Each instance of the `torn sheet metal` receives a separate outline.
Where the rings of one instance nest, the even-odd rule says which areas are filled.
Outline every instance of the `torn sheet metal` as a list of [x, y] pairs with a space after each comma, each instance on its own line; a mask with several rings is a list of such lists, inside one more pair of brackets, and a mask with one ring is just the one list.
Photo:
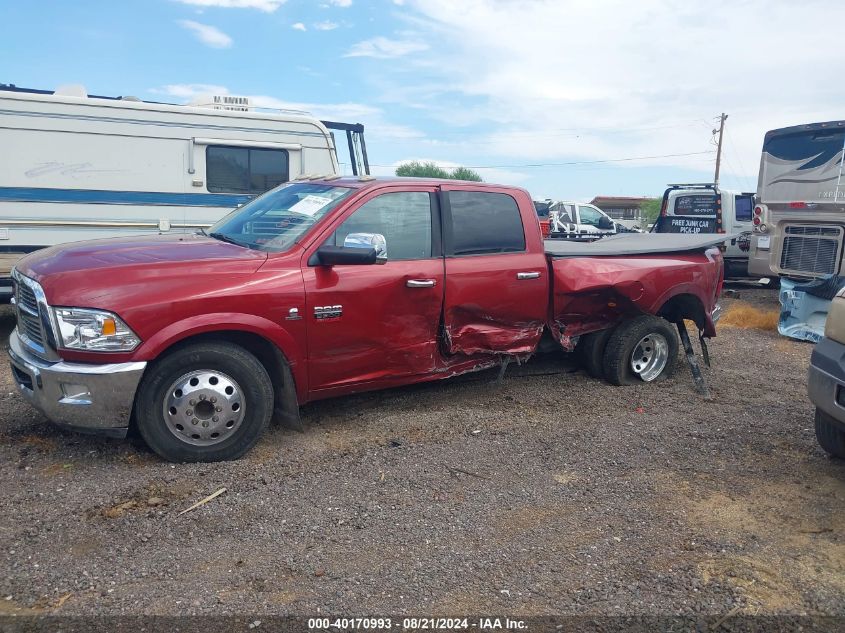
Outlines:
[[782, 278], [779, 299], [781, 306], [778, 328], [779, 334], [795, 339], [817, 343], [824, 334], [824, 328], [831, 301], [838, 291], [845, 286], [845, 277], [826, 275], [826, 276], [806, 283], [802, 283]]
[[715, 330], [710, 314], [715, 304], [715, 297], [707, 295], [718, 286], [721, 264], [718, 260], [708, 258], [709, 264], [703, 265], [702, 255], [695, 253], [668, 256], [596, 258], [592, 257], [557, 258], [552, 260], [553, 284], [553, 321], [552, 334], [568, 350], [572, 337], [608, 328], [636, 314], [656, 314], [667, 301], [676, 295], [692, 295], [703, 308], [705, 313], [705, 336], [714, 336]]
[[[545, 323], [506, 323], [494, 321], [489, 315], [476, 314], [472, 315], [465, 310], [452, 310], [452, 324], [447, 324], [445, 330], [445, 340], [450, 354], [463, 354], [469, 356], [479, 354], [505, 354], [512, 355], [533, 353], [545, 327]], [[459, 315], [464, 312], [463, 318]]]

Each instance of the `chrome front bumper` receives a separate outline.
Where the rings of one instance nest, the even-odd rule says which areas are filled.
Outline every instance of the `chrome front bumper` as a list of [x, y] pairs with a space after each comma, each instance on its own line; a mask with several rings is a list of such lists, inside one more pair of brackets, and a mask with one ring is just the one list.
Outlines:
[[128, 427], [136, 390], [147, 364], [142, 362], [92, 364], [44, 361], [26, 350], [22, 344], [16, 327], [9, 339], [9, 354], [11, 361], [13, 377], [22, 396], [50, 420], [61, 425], [113, 435], [124, 435]]

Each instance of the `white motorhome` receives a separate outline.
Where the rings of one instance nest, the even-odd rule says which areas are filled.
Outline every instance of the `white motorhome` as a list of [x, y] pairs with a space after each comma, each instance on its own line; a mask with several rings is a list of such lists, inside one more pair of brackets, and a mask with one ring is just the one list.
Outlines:
[[183, 231], [209, 226], [231, 209], [276, 185], [307, 175], [337, 175], [339, 167], [331, 128], [346, 132], [353, 174], [368, 173], [362, 125], [319, 121], [303, 111], [256, 111], [244, 97], [210, 96], [189, 106], [139, 101], [133, 97], [113, 98], [87, 95], [83, 87], [73, 86], [51, 92], [0, 85], [0, 238], [0, 299], [11, 293], [10, 271], [15, 261], [28, 252], [62, 242], [154, 232]]
[[724, 233], [732, 236], [725, 244], [724, 259], [726, 277], [741, 278], [749, 276], [748, 264], [755, 194], [722, 189], [714, 183], [669, 185], [664, 193], [660, 214], [651, 232], [666, 233]]
[[754, 232], [752, 236], [750, 270], [760, 275], [786, 277], [801, 280], [814, 279], [828, 275], [845, 276], [845, 154], [845, 120], [798, 125], [768, 131], [764, 137], [757, 190], [757, 205], [754, 211]]

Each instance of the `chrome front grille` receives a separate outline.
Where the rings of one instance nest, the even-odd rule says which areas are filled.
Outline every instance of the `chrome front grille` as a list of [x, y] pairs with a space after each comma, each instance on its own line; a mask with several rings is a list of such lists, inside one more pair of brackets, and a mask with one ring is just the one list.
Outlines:
[[42, 310], [47, 308], [43, 298], [43, 292], [37, 282], [21, 275], [14, 269], [12, 275], [14, 295], [16, 305], [18, 331], [25, 345], [29, 346], [33, 352], [45, 358], [52, 356], [48, 347], [42, 317]]
[[34, 292], [26, 284], [20, 284], [18, 287], [18, 295], [17, 300], [19, 305], [29, 311], [30, 313], [37, 314], [38, 308], [37, 300]]
[[785, 226], [780, 262], [780, 267], [784, 273], [792, 272], [802, 274], [817, 275], [834, 274], [838, 272], [843, 233], [842, 228], [837, 226], [789, 225]]

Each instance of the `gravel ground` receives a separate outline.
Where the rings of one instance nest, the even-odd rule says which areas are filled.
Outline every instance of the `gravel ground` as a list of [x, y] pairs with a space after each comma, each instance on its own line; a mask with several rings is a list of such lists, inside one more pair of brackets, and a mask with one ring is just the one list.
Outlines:
[[[100, 439], [56, 430], [16, 395], [6, 364], [0, 368], [0, 614], [308, 614], [376, 614], [447, 615], [476, 613], [531, 614], [828, 614], [845, 616], [845, 464], [829, 459], [816, 444], [804, 377], [812, 346], [782, 338], [773, 332], [723, 327], [710, 347], [714, 368], [704, 370], [715, 397], [707, 402], [697, 395], [685, 365], [665, 384], [617, 388], [565, 369], [566, 363], [554, 355], [511, 369], [501, 385], [493, 371], [450, 381], [326, 401], [304, 407], [304, 434], [274, 427], [251, 454], [235, 463], [172, 466], [128, 441]], [[734, 285], [741, 298], [767, 310], [776, 307], [775, 292]], [[223, 486], [228, 491], [197, 510], [178, 516], [178, 512]], [[13, 326], [10, 311], [0, 312], [3, 338]]]

